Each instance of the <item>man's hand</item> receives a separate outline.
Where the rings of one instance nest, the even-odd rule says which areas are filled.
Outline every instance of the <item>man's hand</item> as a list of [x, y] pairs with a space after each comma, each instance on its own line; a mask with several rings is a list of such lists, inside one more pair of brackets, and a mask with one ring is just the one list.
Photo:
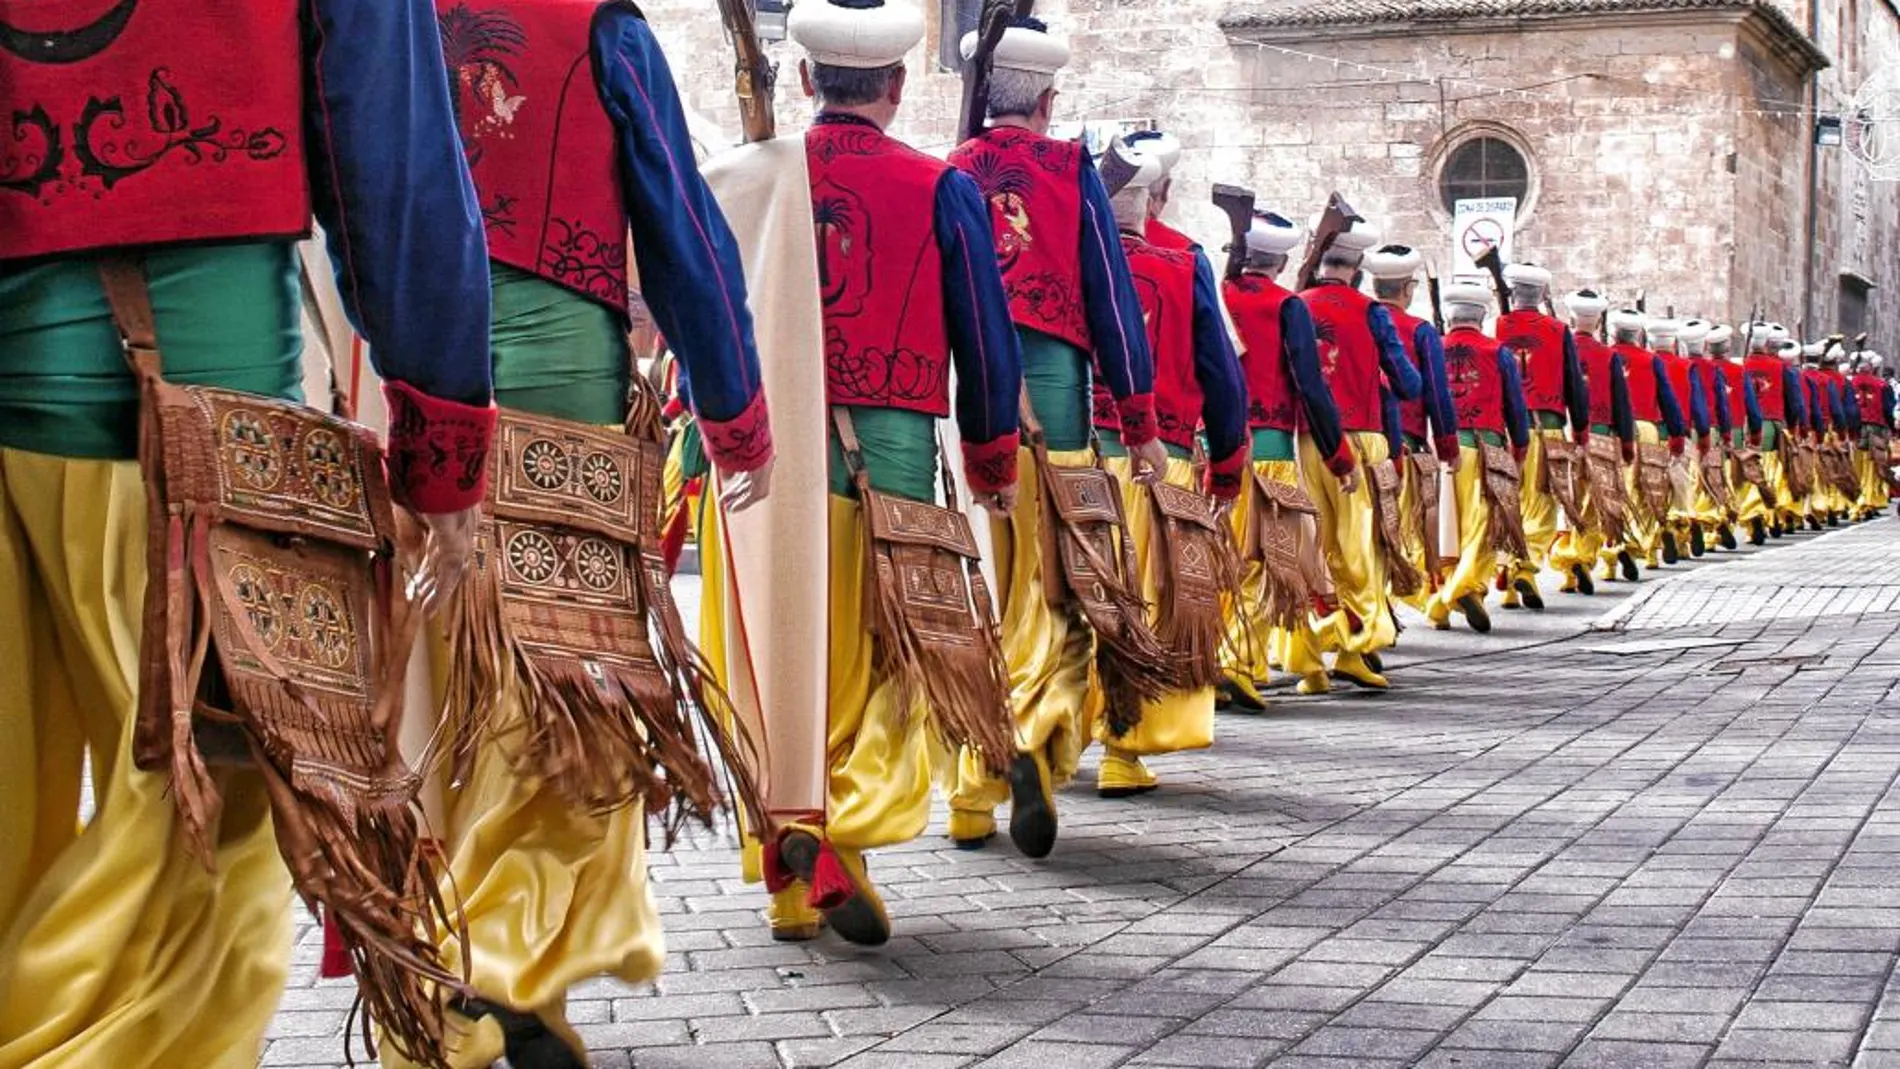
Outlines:
[[1448, 460], [1443, 462], [1446, 470], [1454, 474], [1460, 470], [1463, 462], [1463, 453], [1461, 449]]
[[421, 515], [421, 520], [426, 530], [420, 562], [409, 580], [407, 592], [409, 599], [420, 602], [431, 615], [454, 594], [465, 577], [472, 557], [473, 539], [481, 518], [480, 505], [457, 512]]
[[1336, 477], [1342, 494], [1351, 495], [1356, 493], [1360, 483], [1359, 470], [1357, 464], [1344, 474]]
[[774, 460], [768, 459], [764, 464], [750, 471], [727, 474], [721, 473], [720, 484], [721, 490], [720, 499], [722, 507], [732, 513], [740, 512], [764, 500], [769, 496]]
[[975, 495], [974, 499], [976, 504], [995, 515], [1001, 516], [1013, 513], [1018, 501], [1019, 490], [1015, 483], [995, 492]]
[[1168, 458], [1165, 445], [1157, 438], [1131, 449], [1133, 476], [1135, 482], [1146, 485], [1159, 481], [1165, 475]]

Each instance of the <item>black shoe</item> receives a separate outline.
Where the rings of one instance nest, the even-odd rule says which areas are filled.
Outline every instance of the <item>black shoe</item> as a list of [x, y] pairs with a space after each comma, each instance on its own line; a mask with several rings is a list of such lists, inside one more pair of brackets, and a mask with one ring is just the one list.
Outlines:
[[1525, 607], [1534, 611], [1542, 611], [1545, 607], [1540, 590], [1534, 582], [1526, 578], [1519, 578], [1513, 581], [1513, 586]]
[[1665, 530], [1661, 533], [1661, 557], [1664, 564], [1673, 565], [1679, 562], [1680, 558], [1677, 542], [1673, 531]]
[[1260, 713], [1266, 711], [1266, 705], [1244, 689], [1229, 681], [1223, 680], [1218, 688], [1217, 705], [1221, 711], [1251, 714]]
[[1640, 577], [1640, 571], [1632, 555], [1626, 550], [1618, 551], [1617, 560], [1624, 580], [1630, 582], [1637, 582]]
[[1718, 541], [1723, 549], [1731, 551], [1738, 549], [1739, 543], [1733, 527], [1725, 524], [1718, 532]]
[[1807, 526], [1812, 531], [1818, 531], [1822, 530], [1822, 523], [1815, 517], [1811, 514], [1807, 519]]
[[1750, 544], [1757, 547], [1765, 545], [1768, 535], [1767, 525], [1762, 519], [1758, 518], [1750, 521]]
[[1828, 527], [1839, 527], [1841, 521], [1838, 513], [1830, 513], [1828, 520]]
[[1699, 558], [1705, 555], [1707, 548], [1706, 534], [1700, 524], [1691, 525], [1691, 543], [1690, 548], [1692, 557]]
[[473, 1020], [493, 1016], [504, 1031], [506, 1057], [509, 1064], [517, 1069], [585, 1069], [586, 1061], [560, 1037], [549, 1030], [537, 1015], [520, 1013], [499, 1004], [480, 999], [460, 999], [450, 1006], [454, 1011]]
[[1057, 836], [1057, 820], [1055, 810], [1045, 791], [1036, 761], [1029, 754], [1018, 754], [1012, 762], [1009, 773], [1012, 803], [1009, 834], [1019, 851], [1029, 858], [1044, 858], [1052, 852]]
[[1477, 633], [1488, 634], [1493, 627], [1481, 595], [1467, 594], [1456, 599], [1456, 605], [1464, 615], [1469, 626]]
[[1366, 663], [1375, 673], [1384, 674], [1384, 668], [1382, 657], [1376, 652], [1364, 654], [1364, 659]]
[[1585, 596], [1593, 596], [1596, 591], [1595, 583], [1589, 567], [1583, 564], [1576, 564], [1571, 567], [1570, 572], [1576, 584], [1576, 592]]

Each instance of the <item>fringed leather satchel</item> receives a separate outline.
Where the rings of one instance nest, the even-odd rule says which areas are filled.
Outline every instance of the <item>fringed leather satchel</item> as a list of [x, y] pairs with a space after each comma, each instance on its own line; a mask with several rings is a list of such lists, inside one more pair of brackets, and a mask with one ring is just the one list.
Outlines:
[[[966, 515], [961, 511], [873, 490], [848, 409], [834, 405], [831, 413], [859, 502], [867, 548], [866, 616], [875, 645], [878, 671], [898, 688], [900, 709], [926, 708], [933, 731], [949, 748], [969, 747], [993, 775], [1004, 775], [1015, 754], [1014, 725], [1000, 635], [988, 587], [980, 571], [980, 552]], [[955, 498], [946, 460], [940, 474], [947, 501]]]
[[1672, 494], [1670, 452], [1665, 445], [1654, 443], [1640, 443], [1637, 448], [1636, 500], [1646, 521], [1659, 524], [1666, 521]]
[[1372, 484], [1372, 499], [1379, 551], [1383, 559], [1392, 593], [1399, 597], [1410, 597], [1425, 588], [1426, 578], [1406, 552], [1402, 523], [1402, 480], [1399, 467], [1393, 459], [1365, 464], [1364, 469]]
[[1543, 457], [1541, 480], [1543, 491], [1554, 499], [1572, 525], [1579, 526], [1583, 523], [1585, 497], [1589, 473], [1586, 447], [1563, 439], [1547, 437], [1542, 439]]
[[1250, 559], [1259, 561], [1264, 569], [1263, 604], [1257, 608], [1264, 623], [1271, 627], [1290, 628], [1299, 625], [1318, 602], [1331, 601], [1335, 592], [1317, 524], [1318, 508], [1303, 488], [1266, 477], [1255, 467], [1253, 478]]
[[1177, 688], [1180, 676], [1169, 653], [1150, 623], [1125, 516], [1121, 491], [1114, 477], [1098, 465], [1076, 467], [1055, 465], [1049, 458], [1046, 439], [1025, 392], [1021, 402], [1021, 427], [1033, 453], [1041, 489], [1041, 500], [1018, 507], [1040, 507], [1044, 592], [1053, 607], [1078, 609], [1096, 635], [1095, 670], [1105, 697], [1105, 719], [1112, 735], [1123, 736], [1140, 722], [1142, 706]]
[[300, 404], [225, 389], [179, 386], [166, 381], [142, 262], [109, 257], [99, 270], [141, 392], [140, 455], [150, 526], [134, 759], [140, 769], [168, 772], [185, 848], [210, 868], [222, 802], [208, 766], [233, 763], [257, 771], [267, 788], [278, 845], [300, 896], [329, 922], [351, 962], [368, 1019], [405, 1057], [441, 1067], [442, 1000], [461, 983], [439, 960], [434, 933], [448, 915], [420, 840], [415, 777], [398, 749], [403, 673], [421, 616], [398, 589], [398, 527], [376, 438], [362, 426]]
[[1489, 544], [1498, 552], [1520, 559], [1528, 557], [1529, 551], [1521, 511], [1521, 471], [1511, 449], [1480, 441], [1479, 450], [1483, 467], [1481, 484], [1489, 505]]
[[1413, 496], [1406, 511], [1404, 534], [1409, 556], [1415, 542], [1429, 579], [1443, 575], [1447, 562], [1438, 553], [1439, 503], [1438, 483], [1444, 468], [1437, 456], [1428, 451], [1407, 452], [1404, 457], [1406, 476], [1413, 485]]
[[1600, 435], [1591, 437], [1588, 447], [1590, 509], [1598, 531], [1609, 544], [1620, 544], [1625, 538], [1629, 517], [1629, 510], [1620, 452], [1620, 444], [1611, 437]]
[[1773, 509], [1777, 504], [1777, 495], [1773, 484], [1767, 475], [1762, 450], [1755, 448], [1741, 448], [1733, 451], [1732, 455], [1741, 481], [1756, 487], [1766, 507]]
[[1698, 470], [1700, 488], [1711, 500], [1721, 512], [1727, 515], [1733, 512], [1728, 475], [1729, 470], [1725, 448], [1718, 442], [1714, 442], [1700, 454]]
[[1158, 602], [1155, 633], [1174, 656], [1184, 689], [1210, 688], [1222, 680], [1221, 649], [1226, 637], [1225, 607], [1239, 596], [1241, 571], [1228, 513], [1207, 495], [1158, 481], [1148, 487], [1155, 512], [1155, 539], [1149, 564], [1157, 579]]

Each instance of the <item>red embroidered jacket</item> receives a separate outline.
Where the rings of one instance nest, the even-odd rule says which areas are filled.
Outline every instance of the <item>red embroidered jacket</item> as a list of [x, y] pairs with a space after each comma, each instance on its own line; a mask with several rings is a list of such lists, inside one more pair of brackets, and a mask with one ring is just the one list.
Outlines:
[[1421, 379], [1407, 355], [1387, 310], [1368, 296], [1342, 281], [1327, 279], [1300, 293], [1314, 320], [1322, 368], [1339, 407], [1342, 428], [1348, 432], [1384, 432], [1380, 378], [1399, 400], [1408, 400], [1418, 395]]
[[1499, 340], [1517, 356], [1522, 374], [1526, 406], [1532, 411], [1567, 414], [1574, 441], [1586, 444], [1589, 433], [1589, 394], [1579, 361], [1575, 339], [1569, 327], [1554, 317], [1532, 309], [1520, 309], [1499, 317], [1495, 330]]
[[1453, 327], [1444, 338], [1446, 373], [1460, 428], [1506, 436], [1516, 450], [1523, 450], [1529, 442], [1528, 420], [1515, 357], [1507, 347], [1472, 326]]
[[1224, 283], [1221, 295], [1242, 344], [1240, 359], [1247, 386], [1249, 427], [1292, 433], [1302, 428], [1311, 434], [1330, 471], [1343, 477], [1355, 464], [1352, 447], [1340, 430], [1336, 405], [1319, 366], [1316, 337], [1309, 313], [1298, 297], [1266, 276], [1250, 273]]
[[1672, 450], [1678, 452], [1682, 451], [1687, 430], [1661, 356], [1640, 346], [1628, 343], [1617, 343], [1612, 350], [1622, 356], [1634, 418], [1654, 424], [1660, 424]]

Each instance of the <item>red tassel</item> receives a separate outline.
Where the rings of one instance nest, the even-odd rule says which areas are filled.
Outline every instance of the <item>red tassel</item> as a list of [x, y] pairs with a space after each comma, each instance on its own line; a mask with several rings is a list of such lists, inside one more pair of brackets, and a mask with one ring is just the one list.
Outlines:
[[822, 843], [814, 868], [809, 903], [812, 907], [823, 911], [839, 907], [857, 893], [857, 885], [830, 843], [826, 841]]
[[353, 975], [353, 961], [333, 918], [325, 915], [323, 927], [323, 950], [319, 974], [321, 978], [336, 979]]
[[1349, 633], [1356, 634], [1364, 630], [1364, 620], [1350, 608], [1346, 608], [1344, 611]]
[[769, 892], [775, 894], [790, 886], [795, 881], [795, 875], [786, 868], [780, 853], [778, 840], [761, 843], [761, 861], [764, 884]]
[[681, 556], [688, 528], [688, 501], [682, 500], [680, 506], [669, 519], [661, 541], [661, 553], [668, 576], [674, 574]]

